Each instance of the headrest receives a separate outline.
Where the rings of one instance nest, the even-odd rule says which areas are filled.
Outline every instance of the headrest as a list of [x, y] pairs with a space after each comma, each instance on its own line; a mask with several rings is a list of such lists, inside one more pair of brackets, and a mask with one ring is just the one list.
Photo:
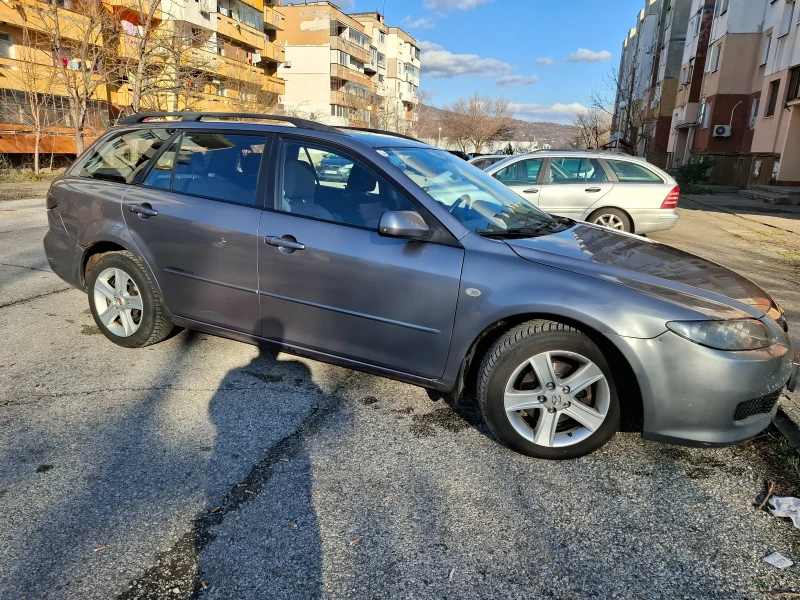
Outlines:
[[284, 193], [286, 198], [299, 200], [302, 199], [313, 198], [315, 194], [315, 172], [312, 166], [308, 163], [296, 160], [290, 160], [285, 163], [284, 170]]

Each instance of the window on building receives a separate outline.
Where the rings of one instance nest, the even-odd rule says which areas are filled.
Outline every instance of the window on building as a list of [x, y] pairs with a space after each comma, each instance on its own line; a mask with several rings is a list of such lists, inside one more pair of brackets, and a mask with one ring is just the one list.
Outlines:
[[780, 85], [780, 79], [777, 79], [770, 82], [768, 94], [768, 101], [765, 113], [765, 117], [770, 117], [774, 116], [776, 110], [777, 104]]
[[122, 183], [131, 183], [137, 174], [145, 168], [148, 162], [173, 133], [174, 129], [155, 128], [127, 132], [112, 138], [99, 145], [83, 164], [79, 173], [80, 177], [85, 177]]
[[794, 21], [794, 12], [798, 3], [795, 1], [790, 2], [787, 0], [784, 6], [781, 20], [779, 28], [778, 37], [781, 37], [789, 34]]
[[719, 15], [723, 14], [728, 11], [729, 5], [729, 0], [720, 0], [718, 5], [718, 10], [717, 14]]
[[754, 130], [756, 125], [760, 104], [760, 98], [754, 98], [751, 109], [749, 128]]
[[787, 90], [787, 94], [786, 101], [787, 103], [795, 100], [800, 99], [800, 65], [790, 68]]
[[761, 60], [760, 64], [764, 66], [767, 62], [769, 57], [769, 53], [771, 48], [772, 35], [771, 33], [766, 35], [762, 51]]
[[693, 34], [695, 37], [698, 36], [701, 28], [702, 18], [702, 11], [698, 11], [698, 13], [694, 22], [694, 27]]
[[383, 31], [379, 31], [379, 43], [383, 44], [384, 42], [385, 44], [385, 34]]
[[710, 102], [706, 102], [706, 109], [704, 113], [703, 124], [702, 124], [704, 129], [707, 129], [710, 125], [711, 120], [712, 116], [712, 112], [713, 104]]
[[13, 39], [11, 34], [5, 33], [0, 33], [0, 57], [12, 59], [13, 57]]
[[176, 157], [171, 189], [175, 192], [197, 195], [219, 200], [252, 206], [256, 204], [256, 191], [258, 174], [266, 139], [260, 136], [216, 133], [203, 131], [185, 133], [182, 138], [180, 149]]
[[721, 43], [712, 46], [708, 61], [707, 72], [714, 72], [718, 71], [721, 59], [722, 47]]
[[332, 149], [321, 146], [291, 142], [284, 144], [281, 163], [282, 181], [282, 192], [277, 199], [275, 209], [301, 217], [313, 218], [339, 224], [376, 230], [383, 213], [388, 210], [415, 210], [414, 206], [394, 188], [365, 165]]

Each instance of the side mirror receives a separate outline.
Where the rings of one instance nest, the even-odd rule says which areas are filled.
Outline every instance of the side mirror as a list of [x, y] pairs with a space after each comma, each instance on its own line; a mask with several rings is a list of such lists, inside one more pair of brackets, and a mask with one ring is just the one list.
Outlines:
[[387, 211], [382, 214], [379, 225], [379, 233], [384, 236], [406, 238], [420, 238], [428, 235], [430, 228], [419, 213], [415, 211]]

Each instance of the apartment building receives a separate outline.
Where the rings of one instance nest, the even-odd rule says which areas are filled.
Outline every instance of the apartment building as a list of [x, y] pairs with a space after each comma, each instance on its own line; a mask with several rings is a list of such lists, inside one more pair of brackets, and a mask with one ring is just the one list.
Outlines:
[[668, 149], [673, 115], [680, 78], [682, 60], [686, 39], [692, 0], [651, 0], [651, 6], [656, 7], [658, 18], [655, 27], [657, 40], [652, 52], [652, 79], [645, 95], [647, 102], [644, 113], [644, 122], [647, 128], [647, 134], [643, 138], [639, 155], [647, 157], [649, 161], [663, 168], [668, 165]]
[[754, 90], [749, 111], [749, 126], [752, 130], [751, 151], [753, 155], [753, 165], [750, 171], [750, 180], [762, 183], [773, 179], [778, 185], [800, 186], [800, 7], [796, 1], [776, 0], [767, 4], [757, 53], [759, 66], [753, 85]]
[[[285, 92], [284, 82], [277, 77], [278, 66], [284, 61], [284, 50], [275, 42], [284, 22], [276, 6], [279, 0], [124, 0], [103, 0], [99, 3], [82, 0], [1, 0], [0, 11], [0, 153], [11, 155], [31, 154], [36, 144], [29, 98], [37, 92], [45, 125], [39, 148], [44, 153], [75, 154], [78, 149], [74, 135], [74, 123], [67, 98], [70, 89], [90, 90], [86, 134], [87, 142], [137, 102], [140, 110], [232, 110], [253, 112], [278, 105], [278, 98]], [[54, 50], [54, 19], [58, 20], [63, 49]], [[90, 38], [89, 49], [81, 48], [81, 39]], [[95, 25], [86, 17], [91, 10]]]
[[676, 94], [668, 148], [669, 162], [668, 167], [677, 168], [689, 161], [691, 157], [699, 110], [707, 53], [715, 9], [715, 0], [693, 0], [691, 5], [685, 44], [684, 46], [678, 88]]
[[376, 12], [347, 15], [332, 2], [321, 1], [284, 6], [281, 10], [285, 18], [285, 27], [278, 37], [286, 52], [286, 61], [279, 69], [279, 76], [286, 81], [286, 91], [282, 100], [287, 111], [305, 117], [312, 117], [330, 124], [385, 128], [406, 132], [414, 128], [419, 100], [419, 50], [417, 42], [403, 30], [385, 25], [384, 16]]

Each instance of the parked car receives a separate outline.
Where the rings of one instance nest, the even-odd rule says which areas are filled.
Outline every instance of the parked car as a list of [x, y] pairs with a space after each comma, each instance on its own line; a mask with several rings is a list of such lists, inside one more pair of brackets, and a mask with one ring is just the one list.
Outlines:
[[449, 153], [460, 158], [465, 161], [468, 161], [470, 157], [465, 153], [463, 151], [457, 150], [448, 150]]
[[501, 155], [483, 155], [472, 158], [468, 162], [473, 165], [480, 169], [485, 169], [500, 161], [508, 159], [510, 155], [505, 154]]
[[333, 181], [345, 183], [349, 177], [350, 171], [353, 165], [351, 161], [332, 153], [327, 153], [318, 164], [319, 178], [328, 181]]
[[486, 172], [509, 187], [520, 196], [547, 213], [589, 222], [622, 231], [641, 234], [670, 229], [676, 225], [679, 217], [676, 209], [680, 192], [677, 182], [667, 173], [642, 159], [617, 153], [584, 151], [540, 151], [532, 153], [513, 156], [486, 168]]
[[[178, 113], [180, 120], [164, 121], [164, 114], [131, 116], [99, 138], [49, 189], [46, 202], [49, 226], [43, 245], [54, 273], [86, 293], [94, 322], [107, 338], [123, 348], [143, 347], [163, 340], [178, 326], [255, 344], [271, 344], [289, 352], [414, 384], [456, 397], [474, 394], [492, 435], [512, 449], [536, 457], [556, 459], [579, 457], [604, 445], [618, 429], [621, 415], [641, 416], [644, 438], [703, 447], [733, 444], [758, 434], [771, 422], [782, 390], [796, 385], [800, 355], [792, 348], [783, 311], [760, 286], [718, 265], [646, 239], [542, 212], [493, 178], [450, 154], [404, 136], [343, 130], [291, 117], [255, 116], [296, 125], [225, 121], [223, 114]], [[345, 186], [319, 177], [319, 169], [332, 153], [352, 165]], [[605, 164], [583, 166], [584, 179]]]

